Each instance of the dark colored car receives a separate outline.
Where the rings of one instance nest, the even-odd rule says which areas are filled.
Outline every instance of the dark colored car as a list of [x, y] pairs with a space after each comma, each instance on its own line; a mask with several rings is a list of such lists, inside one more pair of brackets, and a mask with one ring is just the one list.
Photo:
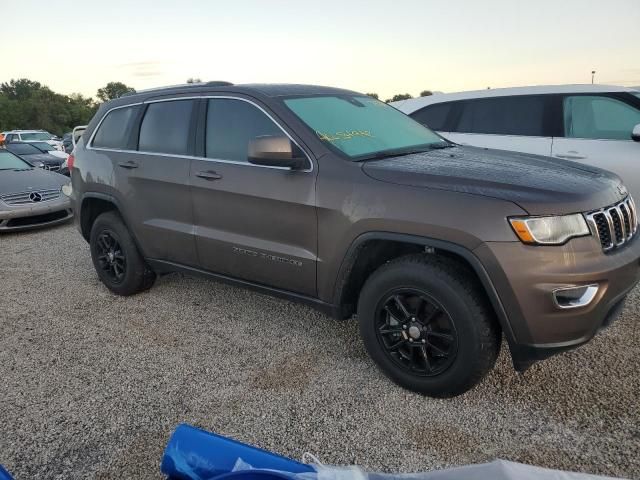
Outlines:
[[72, 132], [66, 132], [68, 133], [64, 133], [62, 138], [63, 148], [65, 152], [70, 154], [73, 150]]
[[429, 395], [450, 397], [472, 388], [494, 365], [504, 332], [517, 370], [524, 370], [534, 361], [585, 343], [615, 318], [638, 279], [640, 250], [635, 204], [617, 176], [600, 169], [538, 156], [459, 146], [449, 142], [388, 105], [356, 92], [332, 88], [290, 85], [234, 85], [214, 83], [137, 93], [102, 105], [85, 132], [70, 161], [77, 226], [88, 243], [99, 279], [115, 294], [130, 295], [151, 287], [157, 274], [176, 270], [226, 281], [313, 305], [336, 318], [358, 317], [361, 335], [372, 358], [389, 377], [404, 387]]
[[64, 163], [64, 159], [60, 157], [44, 152], [39, 148], [29, 143], [17, 142], [7, 143], [5, 148], [9, 151], [37, 167], [52, 171], [59, 171]]
[[69, 179], [61, 175], [37, 168], [5, 149], [0, 149], [0, 232], [32, 229], [65, 222], [73, 216], [68, 196], [62, 190], [70, 187]]

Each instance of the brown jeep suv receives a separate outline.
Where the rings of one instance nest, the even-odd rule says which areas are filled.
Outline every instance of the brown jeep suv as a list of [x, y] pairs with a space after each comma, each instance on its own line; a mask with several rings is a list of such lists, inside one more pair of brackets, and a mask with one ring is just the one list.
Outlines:
[[89, 125], [69, 162], [72, 173], [72, 196], [78, 229], [88, 242], [98, 277], [113, 293], [127, 296], [151, 288], [156, 276], [173, 270], [202, 275], [309, 304], [340, 320], [357, 315], [362, 339], [371, 357], [386, 375], [402, 386], [432, 396], [454, 396], [471, 388], [493, 367], [505, 334], [516, 370], [525, 370], [532, 362], [585, 343], [613, 320], [639, 277], [640, 242], [637, 238], [636, 206], [619, 179], [611, 173], [575, 163], [530, 155], [454, 145], [390, 106], [362, 94], [341, 89], [295, 85], [233, 85], [222, 81], [136, 93], [103, 104]]

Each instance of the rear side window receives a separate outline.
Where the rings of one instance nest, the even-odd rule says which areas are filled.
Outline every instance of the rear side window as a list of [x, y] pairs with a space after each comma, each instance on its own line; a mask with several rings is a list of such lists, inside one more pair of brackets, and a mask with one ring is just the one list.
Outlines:
[[640, 124], [640, 111], [634, 107], [614, 98], [603, 96], [580, 95], [578, 96], [569, 96], [564, 99], [564, 121], [565, 137], [576, 138], [622, 140], [631, 140], [631, 134], [635, 125]]
[[139, 140], [139, 151], [184, 155], [189, 153], [190, 126], [194, 102], [190, 100], [178, 100], [174, 101], [162, 102], [149, 104], [140, 127]]
[[465, 133], [508, 135], [529, 136], [546, 136], [544, 132], [544, 117], [545, 101], [543, 96], [518, 96], [513, 97], [500, 97], [471, 100], [459, 102], [461, 110], [455, 131]]
[[244, 162], [248, 162], [248, 145], [250, 141], [260, 136], [280, 136], [284, 135], [283, 131], [263, 112], [252, 104], [241, 100], [227, 99], [210, 99], [208, 103], [206, 130], [206, 157], [211, 158]]
[[447, 127], [447, 121], [452, 111], [453, 103], [443, 103], [441, 104], [436, 104], [425, 107], [415, 112], [410, 115], [413, 119], [433, 130], [441, 131], [445, 131]]
[[131, 125], [136, 115], [138, 107], [136, 106], [114, 109], [107, 114], [99, 126], [92, 143], [92, 147], [101, 148], [127, 149], [130, 130]]

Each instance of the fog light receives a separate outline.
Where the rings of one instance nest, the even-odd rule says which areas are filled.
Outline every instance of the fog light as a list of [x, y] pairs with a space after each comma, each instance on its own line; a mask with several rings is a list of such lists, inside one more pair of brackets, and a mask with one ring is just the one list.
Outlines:
[[559, 288], [553, 291], [553, 298], [554, 302], [558, 308], [565, 309], [577, 308], [587, 306], [594, 300], [599, 288], [597, 284], [590, 285]]

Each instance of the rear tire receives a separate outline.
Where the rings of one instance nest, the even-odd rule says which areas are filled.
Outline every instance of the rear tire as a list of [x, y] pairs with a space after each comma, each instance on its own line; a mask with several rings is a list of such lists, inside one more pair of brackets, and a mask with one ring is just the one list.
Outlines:
[[92, 226], [90, 234], [90, 247], [92, 260], [98, 276], [104, 285], [115, 294], [125, 296], [132, 295], [148, 289], [153, 285], [156, 275], [148, 266], [138, 250], [132, 237], [120, 216], [115, 211], [109, 211], [98, 216]]
[[358, 316], [361, 335], [369, 355], [387, 376], [404, 388], [432, 397], [452, 397], [463, 393], [475, 386], [493, 368], [500, 349], [501, 333], [493, 312], [481, 288], [470, 270], [456, 261], [433, 255], [409, 255], [392, 261], [381, 267], [368, 278], [360, 294], [358, 305]]

